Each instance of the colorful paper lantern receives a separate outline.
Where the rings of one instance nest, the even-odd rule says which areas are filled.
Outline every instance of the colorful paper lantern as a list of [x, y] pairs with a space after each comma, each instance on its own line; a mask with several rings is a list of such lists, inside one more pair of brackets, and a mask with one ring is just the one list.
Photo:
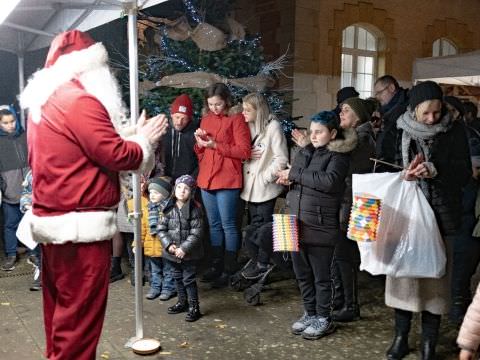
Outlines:
[[347, 235], [349, 239], [357, 241], [375, 241], [377, 236], [380, 221], [381, 205], [381, 200], [372, 196], [364, 195], [355, 195], [353, 201], [350, 217]]
[[298, 227], [297, 218], [295, 215], [285, 214], [273, 214], [273, 223], [272, 227], [273, 233], [273, 251], [299, 251], [298, 231]]

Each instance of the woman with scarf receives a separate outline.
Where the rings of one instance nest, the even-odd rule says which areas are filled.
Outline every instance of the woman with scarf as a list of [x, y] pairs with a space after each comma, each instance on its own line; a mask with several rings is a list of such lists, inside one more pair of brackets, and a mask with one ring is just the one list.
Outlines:
[[385, 295], [386, 305], [395, 308], [395, 336], [387, 354], [387, 359], [402, 359], [409, 353], [408, 338], [413, 312], [421, 313], [421, 359], [435, 359], [435, 349], [440, 325], [441, 315], [449, 313], [450, 280], [452, 260], [452, 243], [454, 235], [460, 224], [462, 209], [462, 188], [468, 181], [471, 176], [471, 166], [467, 139], [461, 124], [453, 121], [442, 102], [443, 92], [435, 82], [427, 81], [413, 87], [410, 92], [409, 105], [406, 112], [396, 121], [400, 131], [399, 146], [397, 153], [398, 162], [405, 168], [403, 175], [405, 181], [416, 181], [432, 208], [444, 240], [447, 256], [447, 270], [445, 275], [439, 279], [427, 278], [394, 278], [387, 275]]

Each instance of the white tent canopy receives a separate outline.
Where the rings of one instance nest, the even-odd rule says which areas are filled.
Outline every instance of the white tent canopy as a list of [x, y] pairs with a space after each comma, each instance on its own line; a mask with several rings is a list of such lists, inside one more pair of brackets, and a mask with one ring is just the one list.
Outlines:
[[480, 86], [480, 50], [472, 52], [449, 56], [439, 57], [420, 58], [415, 60], [413, 67], [413, 82], [431, 80], [439, 83], [446, 84], [476, 86]]
[[[72, 1], [66, 0], [21, 0], [19, 4], [0, 26], [0, 49], [9, 52], [19, 54], [49, 46], [52, 37], [61, 32], [74, 29], [85, 31], [120, 18], [124, 5], [130, 0], [76, 0]], [[146, 0], [138, 2], [140, 8], [150, 7], [167, 0]]]

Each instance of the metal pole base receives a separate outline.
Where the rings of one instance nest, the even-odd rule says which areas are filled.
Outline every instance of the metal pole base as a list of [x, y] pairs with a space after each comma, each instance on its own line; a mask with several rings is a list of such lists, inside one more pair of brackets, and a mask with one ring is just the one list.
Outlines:
[[142, 355], [146, 355], [153, 354], [161, 350], [161, 346], [160, 341], [150, 338], [138, 339], [134, 337], [129, 340], [125, 346], [131, 348], [134, 353]]

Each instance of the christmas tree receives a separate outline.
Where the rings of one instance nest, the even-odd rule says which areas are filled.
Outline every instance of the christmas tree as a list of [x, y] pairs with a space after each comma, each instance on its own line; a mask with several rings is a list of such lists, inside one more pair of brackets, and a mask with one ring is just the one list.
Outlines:
[[242, 25], [228, 15], [232, 10], [234, 1], [197, 0], [182, 0], [184, 14], [173, 19], [153, 17], [144, 12], [140, 16], [140, 28], [143, 35], [140, 44], [140, 97], [141, 107], [146, 109], [149, 114], [169, 113], [170, 103], [181, 93], [188, 93], [194, 102], [195, 119], [199, 120], [201, 116], [204, 89], [211, 83], [220, 82], [226, 83], [230, 89], [236, 103], [240, 102], [242, 97], [251, 92], [260, 92], [266, 97], [272, 111], [281, 120], [287, 139], [294, 125], [287, 109], [288, 105], [286, 99], [287, 91], [274, 90], [274, 86], [286, 61], [286, 55], [272, 62], [265, 62], [260, 36], [248, 34]]

